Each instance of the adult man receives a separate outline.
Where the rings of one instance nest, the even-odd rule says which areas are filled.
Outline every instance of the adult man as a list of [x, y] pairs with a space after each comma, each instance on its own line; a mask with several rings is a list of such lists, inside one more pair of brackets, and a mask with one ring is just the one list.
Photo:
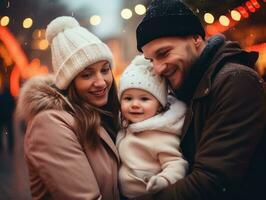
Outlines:
[[137, 28], [137, 47], [139, 51], [144, 53], [145, 57], [152, 61], [156, 73], [165, 77], [177, 98], [184, 100], [189, 106], [183, 129], [183, 137], [181, 143], [181, 148], [190, 165], [190, 170], [185, 178], [152, 197], [143, 197], [143, 199], [176, 199], [181, 200], [216, 199], [266, 199], [265, 189], [266, 171], [266, 155], [265, 118], [265, 95], [263, 87], [263, 81], [252, 68], [257, 60], [258, 55], [254, 52], [249, 53], [242, 50], [236, 42], [226, 41], [222, 35], [214, 36], [205, 42], [205, 32], [197, 16], [183, 3], [177, 0], [154, 0], [148, 9], [144, 18]]

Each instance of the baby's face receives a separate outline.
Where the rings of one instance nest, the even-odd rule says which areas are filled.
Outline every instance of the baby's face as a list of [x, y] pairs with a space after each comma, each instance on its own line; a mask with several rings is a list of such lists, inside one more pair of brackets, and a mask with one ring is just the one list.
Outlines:
[[161, 108], [161, 104], [160, 103], [153, 95], [148, 92], [141, 89], [136, 89], [132, 88], [134, 89], [128, 89], [124, 91], [121, 97], [121, 108], [122, 116], [126, 119], [131, 123], [134, 123], [139, 122], [145, 120], [154, 116], [158, 113]]

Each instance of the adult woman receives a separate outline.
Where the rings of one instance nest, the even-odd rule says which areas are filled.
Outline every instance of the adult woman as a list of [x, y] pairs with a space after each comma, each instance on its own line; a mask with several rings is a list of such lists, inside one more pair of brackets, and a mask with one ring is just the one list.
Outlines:
[[26, 161], [29, 171], [31, 191], [33, 199], [119, 199], [117, 183], [117, 167], [119, 160], [114, 143], [118, 126], [118, 102], [116, 92], [116, 88], [111, 71], [112, 61], [112, 54], [108, 47], [89, 31], [79, 25], [73, 17], [57, 17], [47, 26], [46, 36], [51, 45], [54, 76], [38, 77], [26, 82], [22, 89], [18, 102], [17, 113], [27, 121], [27, 128], [24, 148]]

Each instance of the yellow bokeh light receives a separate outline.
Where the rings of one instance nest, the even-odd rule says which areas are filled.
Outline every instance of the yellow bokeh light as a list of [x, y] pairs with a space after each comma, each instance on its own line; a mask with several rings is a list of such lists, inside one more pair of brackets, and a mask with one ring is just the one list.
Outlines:
[[221, 15], [219, 19], [220, 24], [224, 26], [228, 26], [230, 22], [230, 20], [228, 19], [229, 18], [223, 15]]
[[31, 48], [34, 49], [39, 49], [39, 40], [33, 40], [31, 43]]
[[0, 22], [1, 26], [7, 26], [8, 25], [10, 20], [8, 16], [3, 16], [5, 17], [2, 17]]
[[92, 15], [94, 16], [90, 17], [90, 23], [95, 26], [100, 24], [101, 22], [101, 17], [97, 15]]
[[36, 31], [35, 29], [32, 35], [33, 39], [36, 39], [41, 38], [41, 30], [40, 29], [36, 29]]
[[132, 16], [132, 11], [130, 9], [126, 8], [122, 10], [121, 13], [121, 17], [125, 19], [130, 19]]
[[210, 13], [205, 13], [204, 15], [204, 19], [206, 23], [211, 24], [214, 22], [214, 16]]
[[141, 15], [145, 14], [146, 10], [146, 7], [145, 6], [141, 4], [137, 4], [135, 7], [135, 10], [136, 14]]
[[42, 39], [41, 41], [40, 39], [39, 45], [39, 49], [44, 50], [48, 48], [49, 44], [47, 40], [46, 39]]
[[23, 27], [26, 29], [31, 27], [33, 23], [33, 20], [31, 18], [27, 18], [25, 19], [24, 19], [23, 23]]
[[233, 20], [238, 21], [240, 21], [241, 17], [241, 15], [238, 11], [234, 10], [231, 11], [231, 16]]

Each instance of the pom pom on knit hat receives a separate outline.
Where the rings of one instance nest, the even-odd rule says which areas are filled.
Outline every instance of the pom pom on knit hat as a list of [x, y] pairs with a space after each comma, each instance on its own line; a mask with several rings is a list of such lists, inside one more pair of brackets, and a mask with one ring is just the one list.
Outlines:
[[118, 95], [120, 100], [122, 95], [125, 90], [134, 88], [139, 89], [145, 90], [151, 94], [160, 102], [163, 107], [165, 107], [167, 103], [167, 95], [168, 93], [167, 86], [166, 82], [164, 78], [157, 75], [153, 72], [153, 68], [152, 64], [149, 60], [145, 59], [143, 55], [137, 55], [132, 61], [129, 66], [125, 69], [120, 78], [118, 90]]
[[141, 48], [146, 44], [155, 39], [162, 37], [177, 36], [200, 35], [205, 39], [205, 32], [203, 27], [199, 19], [190, 8], [186, 5], [180, 0], [153, 0], [148, 8], [144, 17], [140, 24], [138, 26], [136, 31], [137, 43], [137, 49], [142, 52]]
[[64, 31], [65, 30], [72, 28], [79, 27], [79, 23], [74, 19], [71, 17], [66, 16], [64, 17], [60, 17], [56, 19], [58, 20], [53, 20], [48, 26], [46, 30], [46, 38], [50, 44], [51, 43], [52, 43], [53, 38], [59, 33]]
[[86, 29], [80, 26], [76, 19], [72, 17], [68, 16], [63, 16], [55, 19], [47, 26], [46, 33], [46, 37], [49, 42], [51, 47], [53, 70], [55, 74], [55, 84], [59, 89], [63, 90], [67, 88], [76, 75], [82, 71], [88, 66], [97, 62], [105, 60], [109, 62], [112, 67], [113, 63], [113, 56], [108, 46], [101, 41], [101, 40]]

